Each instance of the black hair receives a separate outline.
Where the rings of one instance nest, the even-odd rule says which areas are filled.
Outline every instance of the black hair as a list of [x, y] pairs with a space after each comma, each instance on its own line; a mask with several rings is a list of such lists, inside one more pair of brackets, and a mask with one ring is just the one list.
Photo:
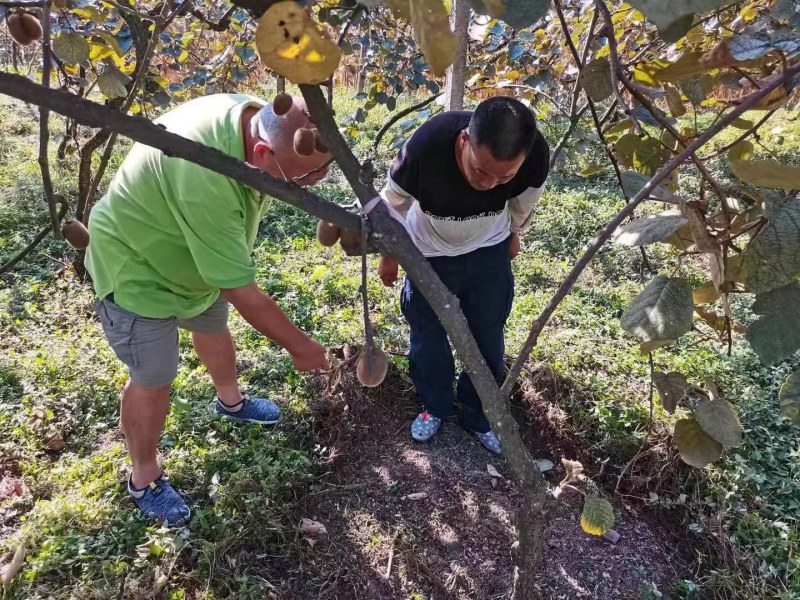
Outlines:
[[506, 96], [495, 96], [483, 101], [478, 105], [471, 118], [468, 131], [470, 137], [477, 145], [488, 147], [494, 159], [503, 161], [512, 160], [522, 155], [527, 156], [533, 147], [537, 133], [536, 119], [531, 110], [520, 101]]

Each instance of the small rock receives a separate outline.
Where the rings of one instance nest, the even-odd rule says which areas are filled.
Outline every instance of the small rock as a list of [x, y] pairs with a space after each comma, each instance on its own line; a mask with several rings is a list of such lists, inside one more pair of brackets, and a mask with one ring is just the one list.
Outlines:
[[602, 535], [602, 539], [610, 543], [611, 544], [616, 545], [621, 537], [619, 533], [612, 529], [611, 529]]
[[540, 472], [544, 473], [545, 472], [552, 470], [554, 466], [553, 462], [547, 459], [536, 459], [536, 464]]
[[547, 545], [551, 548], [560, 548], [562, 544], [561, 545], [561, 540], [555, 537], [554, 537], [547, 539]]

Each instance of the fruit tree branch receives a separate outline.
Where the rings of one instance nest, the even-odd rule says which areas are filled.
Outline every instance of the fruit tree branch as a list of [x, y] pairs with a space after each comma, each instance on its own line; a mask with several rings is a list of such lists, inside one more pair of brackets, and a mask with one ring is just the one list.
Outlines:
[[[44, 197], [50, 216], [53, 235], [56, 239], [61, 239], [60, 224], [49, 166], [48, 150], [49, 142], [49, 110], [40, 106], [39, 127], [39, 150], [38, 161], [42, 176]], [[42, 85], [49, 89], [50, 83], [52, 62], [51, 58], [50, 35], [50, 11], [51, 7], [50, 0], [44, 2], [41, 18], [42, 32]]]
[[666, 163], [614, 218], [606, 225], [590, 243], [588, 248], [569, 273], [547, 305], [533, 323], [530, 332], [522, 350], [502, 386], [503, 393], [509, 394], [531, 352], [537, 343], [539, 335], [550, 318], [595, 255], [618, 227], [635, 209], [640, 203], [647, 199], [654, 188], [693, 154], [745, 112], [749, 110], [776, 88], [800, 73], [800, 61], [770, 81], [765, 83], [762, 88], [750, 94], [730, 113], [700, 135], [679, 154]]

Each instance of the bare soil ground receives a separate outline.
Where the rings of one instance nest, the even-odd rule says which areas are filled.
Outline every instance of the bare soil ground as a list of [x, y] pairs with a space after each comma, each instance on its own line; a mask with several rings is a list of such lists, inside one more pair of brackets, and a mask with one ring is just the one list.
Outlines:
[[[357, 383], [345, 378], [339, 392], [320, 401], [316, 416], [316, 434], [333, 454], [328, 482], [304, 496], [302, 514], [327, 526], [327, 536], [309, 536], [298, 565], [276, 597], [334, 599], [499, 599], [509, 597], [513, 577], [512, 552], [515, 506], [521, 497], [502, 458], [492, 455], [453, 422], [448, 422], [430, 444], [418, 444], [410, 438], [408, 427], [418, 410], [411, 383], [393, 369], [384, 385], [366, 395]], [[582, 498], [575, 491], [558, 501], [547, 528], [546, 557], [539, 579], [540, 599], [604, 598], [640, 598], [643, 589], [654, 582], [662, 591], [686, 573], [686, 565], [669, 550], [667, 538], [617, 505], [615, 529], [621, 536], [616, 546], [583, 532], [579, 523]], [[552, 428], [553, 424], [536, 422], [549, 412], [540, 394], [518, 394], [516, 413], [525, 412], [524, 436], [535, 457], [549, 459], [557, 466], [545, 475], [555, 484], [563, 477], [560, 457], [574, 458], [574, 448], [561, 448], [557, 436], [536, 434]], [[486, 465], [492, 465], [501, 475], [500, 479], [489, 475]]]

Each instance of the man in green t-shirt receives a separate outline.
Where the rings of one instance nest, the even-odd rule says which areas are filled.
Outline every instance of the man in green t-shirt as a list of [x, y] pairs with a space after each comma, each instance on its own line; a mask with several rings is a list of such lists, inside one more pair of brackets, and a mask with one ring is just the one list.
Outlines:
[[[169, 408], [170, 385], [178, 373], [178, 326], [191, 331], [195, 351], [208, 369], [216, 389], [215, 411], [223, 417], [243, 422], [276, 423], [280, 410], [271, 400], [244, 395], [238, 385], [234, 344], [227, 325], [229, 303], [257, 330], [287, 350], [298, 370], [309, 371], [328, 369], [325, 348], [294, 325], [271, 298], [257, 287], [252, 252], [260, 222], [269, 201], [251, 188], [215, 172], [141, 144], [135, 144], [117, 172], [106, 195], [93, 208], [89, 222], [90, 242], [85, 259], [98, 299], [94, 305], [112, 349], [129, 368], [129, 380], [122, 392], [121, 425], [133, 466], [127, 489], [144, 514], [178, 525], [189, 521], [189, 506], [162, 473], [157, 458], [157, 447]], [[251, 96], [220, 94], [192, 100], [156, 120], [169, 131], [217, 149], [281, 179], [309, 186], [326, 176], [329, 154], [316, 151], [304, 156], [295, 151], [293, 141], [298, 128], [313, 128], [302, 98], [294, 98], [292, 109], [283, 116], [276, 115], [271, 106]]]

